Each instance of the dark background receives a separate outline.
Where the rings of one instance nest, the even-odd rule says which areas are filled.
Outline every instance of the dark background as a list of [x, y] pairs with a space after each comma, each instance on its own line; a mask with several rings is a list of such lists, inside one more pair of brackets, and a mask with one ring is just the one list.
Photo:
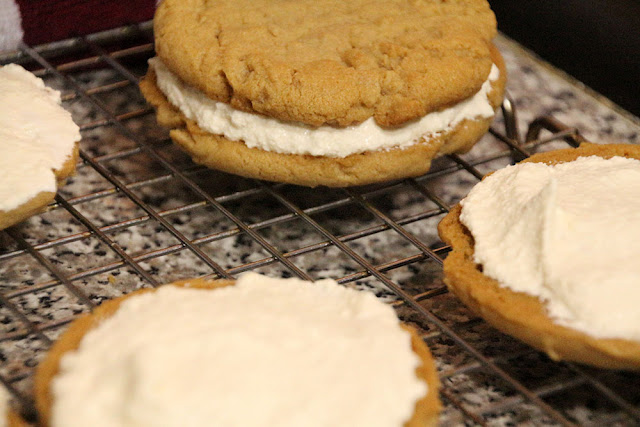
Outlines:
[[499, 30], [532, 50], [544, 59], [565, 71], [634, 114], [640, 117], [640, 0], [488, 0], [497, 17]]

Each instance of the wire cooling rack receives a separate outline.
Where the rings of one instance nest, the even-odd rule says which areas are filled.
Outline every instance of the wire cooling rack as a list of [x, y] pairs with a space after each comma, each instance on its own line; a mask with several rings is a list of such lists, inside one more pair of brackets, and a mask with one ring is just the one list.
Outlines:
[[153, 112], [140, 95], [136, 85], [154, 51], [151, 25], [147, 23], [37, 47], [22, 46], [17, 52], [0, 56], [0, 63], [18, 62], [63, 92], [63, 102], [81, 128], [83, 136], [77, 174], [68, 181], [45, 212], [0, 233], [0, 378], [28, 417], [34, 418], [31, 389], [33, 370], [51, 344], [73, 318], [106, 300], [139, 288], [196, 276], [228, 278], [249, 270], [276, 276], [296, 276], [306, 279], [333, 278], [346, 285], [369, 290], [396, 308], [401, 319], [418, 327], [437, 360], [442, 385], [441, 397], [445, 406], [441, 419], [443, 425], [590, 424], [640, 424], [640, 389], [637, 375], [553, 362], [527, 346], [496, 331], [459, 304], [443, 285], [441, 265], [449, 249], [437, 238], [436, 225], [446, 212], [487, 172], [529, 156], [532, 152], [581, 143], [581, 134], [546, 116], [533, 121], [524, 139], [519, 135], [514, 104], [508, 97], [490, 133], [466, 156], [450, 156], [435, 161], [430, 173], [419, 178], [351, 189], [303, 188], [240, 178], [200, 167], [173, 146], [165, 130], [156, 125]]

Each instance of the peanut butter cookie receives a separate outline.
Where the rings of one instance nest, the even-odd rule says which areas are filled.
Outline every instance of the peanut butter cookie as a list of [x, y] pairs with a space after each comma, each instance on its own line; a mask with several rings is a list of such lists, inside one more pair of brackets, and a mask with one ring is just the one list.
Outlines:
[[207, 2], [166, 0], [159, 6], [154, 23], [158, 66], [153, 65], [140, 85], [145, 98], [158, 109], [158, 122], [173, 129], [171, 137], [200, 164], [248, 177], [312, 186], [323, 185], [335, 187], [364, 184], [420, 175], [429, 170], [431, 160], [438, 155], [467, 151], [486, 132], [505, 91], [506, 72], [502, 58], [491, 42], [496, 32], [495, 18], [486, 1], [318, 1], [219, 1]]
[[43, 81], [15, 63], [0, 67], [0, 230], [18, 223], [42, 210], [54, 199], [57, 187], [74, 173], [78, 157], [78, 142], [81, 137], [78, 126], [74, 123], [69, 112], [62, 108], [60, 92], [46, 87]]
[[[66, 353], [76, 350], [86, 334], [106, 319], [114, 315], [124, 301], [132, 296], [155, 291], [147, 289], [137, 291], [126, 296], [104, 303], [90, 314], [83, 316], [74, 321], [67, 330], [58, 340], [38, 367], [35, 378], [35, 397], [41, 425], [49, 426], [55, 397], [52, 392], [52, 382], [60, 370], [61, 360]], [[433, 426], [437, 425], [441, 405], [438, 395], [440, 384], [432, 357], [427, 346], [414, 329], [408, 326], [402, 325], [411, 335], [411, 349], [419, 358], [421, 362], [415, 370], [416, 376], [427, 383], [428, 389], [427, 393], [416, 401], [414, 411], [409, 420], [403, 424], [407, 427], [414, 427]], [[215, 291], [216, 289], [234, 285], [235, 281], [223, 280], [214, 281], [198, 279], [179, 281], [169, 286], [186, 287], [200, 289], [204, 291]], [[265, 394], [265, 400], [270, 397]]]
[[477, 92], [489, 73], [492, 64], [489, 43], [496, 33], [495, 18], [486, 1], [368, 1], [312, 0], [308, 1], [232, 0], [203, 1], [199, 0], [168, 0], [161, 3], [154, 21], [157, 54], [181, 79], [213, 99], [227, 103], [240, 110], [258, 113], [286, 121], [297, 121], [316, 126], [324, 124], [346, 126], [361, 122], [372, 116], [381, 126], [395, 126], [459, 102]]
[[[457, 204], [440, 223], [438, 228], [440, 236], [444, 242], [451, 245], [452, 249], [444, 263], [445, 281], [451, 291], [471, 309], [498, 329], [517, 338], [546, 353], [551, 359], [574, 361], [605, 368], [639, 370], [640, 366], [640, 343], [627, 339], [597, 338], [578, 330], [560, 325], [549, 317], [544, 302], [535, 296], [515, 291], [501, 285], [495, 280], [482, 273], [482, 267], [474, 262], [474, 236], [460, 220], [461, 206]], [[545, 163], [550, 165], [573, 161], [580, 157], [597, 156], [607, 159], [616, 156], [640, 159], [640, 147], [627, 144], [615, 144], [599, 145], [586, 143], [575, 149], [566, 149], [537, 154], [532, 156], [523, 162]]]

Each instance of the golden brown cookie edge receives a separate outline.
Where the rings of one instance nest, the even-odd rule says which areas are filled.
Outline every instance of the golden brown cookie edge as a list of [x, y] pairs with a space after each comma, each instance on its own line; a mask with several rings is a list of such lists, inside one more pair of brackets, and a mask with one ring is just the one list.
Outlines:
[[8, 409], [6, 416], [6, 425], [9, 427], [28, 427], [33, 425], [29, 423], [16, 412], [12, 409]]
[[[50, 202], [54, 201], [55, 193], [46, 191], [41, 191], [33, 197], [15, 208], [7, 211], [0, 210], [0, 230], [2, 230], [19, 223], [43, 211]], [[79, 153], [78, 143], [76, 142], [70, 155], [60, 168], [54, 171], [57, 187], [64, 185], [66, 179], [75, 173], [76, 165], [78, 161]]]
[[439, 396], [440, 382], [433, 357], [428, 347], [415, 328], [402, 323], [403, 329], [407, 330], [411, 335], [411, 341], [412, 349], [419, 357], [421, 361], [421, 365], [416, 369], [416, 376], [424, 381], [428, 386], [427, 394], [417, 401], [411, 418], [405, 422], [404, 427], [418, 427], [437, 426], [442, 406]]

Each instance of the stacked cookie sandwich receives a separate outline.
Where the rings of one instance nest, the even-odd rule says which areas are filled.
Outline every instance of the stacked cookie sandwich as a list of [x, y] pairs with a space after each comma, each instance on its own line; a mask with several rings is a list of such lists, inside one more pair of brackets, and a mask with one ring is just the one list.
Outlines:
[[165, 0], [158, 9], [154, 22], [157, 57], [150, 61], [150, 70], [140, 86], [147, 100], [157, 108], [158, 122], [173, 129], [170, 136], [197, 162], [219, 170], [250, 177], [309, 186], [351, 186], [425, 174], [433, 158], [442, 154], [467, 151], [487, 130], [497, 106], [501, 103], [506, 77], [503, 60], [491, 41], [496, 33], [495, 18], [486, 1], [431, 2], [397, 1], [219, 1], [203, 3], [193, 0]]

